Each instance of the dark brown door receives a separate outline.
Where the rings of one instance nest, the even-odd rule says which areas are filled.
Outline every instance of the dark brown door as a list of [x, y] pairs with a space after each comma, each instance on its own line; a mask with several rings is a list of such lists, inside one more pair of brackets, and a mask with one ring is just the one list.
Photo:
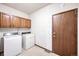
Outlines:
[[1, 26], [1, 12], [0, 14], [0, 28]]
[[77, 9], [74, 9], [72, 10], [60, 13], [53, 15], [53, 19], [52, 23], [53, 25], [52, 32], [53, 30], [52, 35], [52, 40], [53, 38], [52, 45], [52, 49], [54, 53], [64, 56], [71, 56], [75, 55], [73, 56], [77, 55]]

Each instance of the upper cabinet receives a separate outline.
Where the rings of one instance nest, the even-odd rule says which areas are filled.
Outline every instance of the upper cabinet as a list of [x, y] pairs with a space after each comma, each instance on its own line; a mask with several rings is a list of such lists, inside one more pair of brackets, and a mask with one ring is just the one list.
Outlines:
[[24, 18], [19, 17], [10, 15], [4, 13], [0, 13], [0, 28], [31, 28], [31, 20]]
[[31, 28], [31, 20], [25, 19], [26, 18], [21, 18], [21, 27], [23, 28], [27, 27], [25, 28]]
[[11, 19], [11, 27], [14, 28], [20, 28], [21, 26], [21, 21], [19, 17], [16, 17], [12, 16]]
[[0, 26], [2, 28], [6, 28], [4, 27], [9, 28], [10, 28], [10, 23], [11, 25], [10, 21], [11, 21], [10, 15], [9, 15], [2, 13], [1, 12], [0, 18], [1, 16], [0, 23], [1, 21]]
[[31, 20], [26, 20], [26, 22], [27, 28], [31, 28]]
[[26, 20], [23, 18], [21, 18], [21, 26], [22, 28], [26, 27]]

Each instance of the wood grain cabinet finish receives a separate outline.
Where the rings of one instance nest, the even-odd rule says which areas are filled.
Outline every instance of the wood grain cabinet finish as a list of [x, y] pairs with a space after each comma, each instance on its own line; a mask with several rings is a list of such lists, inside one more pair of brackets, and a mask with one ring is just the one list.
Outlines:
[[21, 28], [24, 28], [25, 26], [25, 22], [24, 18], [21, 18]]
[[26, 25], [26, 21], [23, 17], [21, 20], [21, 28], [27, 28]]
[[31, 20], [26, 20], [27, 26], [27, 28], [31, 28]]
[[21, 26], [21, 21], [19, 17], [16, 17], [12, 16], [11, 19], [11, 27], [14, 28], [20, 28]]
[[10, 28], [11, 21], [10, 23], [11, 20], [10, 15], [4, 14], [6, 13], [1, 13], [0, 18], [1, 16], [0, 23], [1, 21], [0, 25], [2, 25], [0, 27], [3, 28]]
[[31, 20], [24, 18], [19, 17], [11, 15], [10, 15], [3, 13], [0, 12], [0, 28], [31, 28]]
[[21, 27], [24, 28], [31, 28], [31, 21], [27, 19], [21, 18]]

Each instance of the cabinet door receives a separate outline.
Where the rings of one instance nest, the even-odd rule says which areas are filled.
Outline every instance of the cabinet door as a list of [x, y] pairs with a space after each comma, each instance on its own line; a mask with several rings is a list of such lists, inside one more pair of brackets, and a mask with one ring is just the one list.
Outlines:
[[20, 18], [18, 17], [13, 16], [15, 17], [13, 17], [12, 15], [11, 19], [12, 17], [11, 22], [11, 27], [14, 28], [20, 28], [21, 26], [20, 27], [21, 23]]
[[31, 28], [31, 20], [26, 20], [27, 25], [26, 23], [27, 27], [27, 28]]
[[1, 28], [10, 28], [10, 23], [11, 25], [10, 20], [11, 20], [10, 15], [9, 15], [2, 13], [1, 14]]
[[31, 20], [25, 19], [25, 27], [27, 28], [31, 28]]
[[21, 28], [26, 28], [26, 20], [22, 18], [21, 19]]
[[30, 20], [24, 19], [22, 17], [21, 22], [21, 27], [24, 28], [30, 28], [31, 26], [31, 21]]

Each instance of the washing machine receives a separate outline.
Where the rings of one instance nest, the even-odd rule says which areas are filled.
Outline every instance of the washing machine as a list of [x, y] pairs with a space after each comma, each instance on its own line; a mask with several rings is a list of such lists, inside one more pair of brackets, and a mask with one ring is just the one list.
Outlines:
[[21, 53], [22, 51], [22, 36], [17, 34], [13, 34], [7, 35], [7, 34], [3, 37], [4, 43], [4, 56], [15, 56]]
[[28, 49], [34, 46], [35, 44], [34, 34], [28, 33], [22, 33], [22, 45], [23, 49]]

